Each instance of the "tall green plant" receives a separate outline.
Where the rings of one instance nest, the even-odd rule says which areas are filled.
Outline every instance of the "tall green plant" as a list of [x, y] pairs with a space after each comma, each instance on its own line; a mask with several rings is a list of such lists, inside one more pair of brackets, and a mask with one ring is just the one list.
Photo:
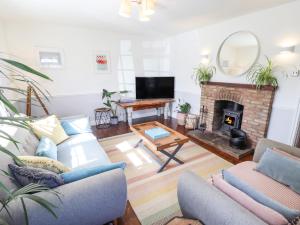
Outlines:
[[204, 82], [208, 82], [213, 76], [216, 72], [216, 67], [212, 65], [209, 65], [201, 64], [196, 68], [194, 69], [193, 78], [195, 80], [196, 84], [200, 84], [199, 85]]
[[116, 92], [118, 91], [112, 91], [112, 92], [105, 89], [103, 89], [102, 92], [102, 100], [104, 105], [111, 109], [112, 114], [115, 118], [117, 115], [117, 105], [115, 103], [119, 101], [117, 100], [113, 100], [113, 95], [117, 94], [124, 94], [129, 92], [127, 90]]
[[[39, 77], [46, 80], [51, 80], [47, 75], [43, 74], [24, 64], [7, 58], [2, 57], [0, 60], [0, 76], [7, 79], [9, 81], [7, 85], [0, 86], [0, 102], [2, 102], [6, 110], [11, 114], [18, 114], [18, 111], [13, 102], [6, 97], [7, 91], [12, 92], [18, 95], [26, 96], [27, 92], [24, 88], [13, 87], [12, 83], [18, 82], [22, 84], [23, 83], [25, 87], [31, 85], [37, 92], [41, 96], [48, 100], [49, 93], [45, 89], [41, 88], [39, 84], [36, 80], [27, 75], [30, 74], [35, 77]], [[35, 202], [45, 209], [54, 216], [56, 217], [55, 212], [52, 210], [57, 207], [50, 202], [34, 194], [38, 192], [45, 191], [49, 192], [55, 195], [59, 198], [59, 193], [37, 184], [32, 184], [13, 190], [6, 187], [4, 183], [0, 181], [0, 192], [5, 193], [6, 199], [0, 201], [0, 213], [6, 212], [7, 215], [12, 219], [9, 206], [13, 201], [19, 201], [23, 208], [25, 224], [29, 224], [28, 216], [28, 212], [25, 199], [27, 199]], [[29, 129], [29, 118], [9, 116], [0, 117], [0, 125], [6, 125], [16, 127], [20, 127], [25, 129]], [[16, 140], [9, 134], [3, 130], [0, 130], [0, 138], [7, 140], [15, 145], [18, 150], [18, 141]], [[17, 156], [0, 144], [0, 152], [9, 156], [18, 162]], [[0, 224], [9, 224], [2, 218], [0, 218]], [[7, 171], [2, 171], [3, 176], [10, 176]], [[11, 176], [10, 179], [14, 179]]]
[[258, 63], [253, 66], [249, 71], [247, 75], [247, 79], [257, 86], [258, 90], [259, 89], [263, 86], [268, 85], [270, 85], [276, 88], [277, 86], [278, 88], [278, 81], [274, 74], [274, 66], [272, 61], [267, 57], [266, 56], [267, 63], [266, 65], [260, 64]]

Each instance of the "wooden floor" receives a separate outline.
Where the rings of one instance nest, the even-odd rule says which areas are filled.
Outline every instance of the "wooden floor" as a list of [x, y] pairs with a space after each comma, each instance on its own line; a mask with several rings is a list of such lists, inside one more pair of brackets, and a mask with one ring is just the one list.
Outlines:
[[[128, 124], [124, 122], [120, 122], [118, 125], [110, 126], [109, 128], [101, 129], [96, 129], [96, 127], [92, 127], [93, 132], [95, 136], [99, 139], [118, 135], [125, 134], [131, 132]], [[158, 121], [163, 124], [183, 134], [187, 135], [188, 130], [181, 126], [177, 125], [176, 119], [170, 118], [165, 121], [163, 117], [151, 116], [153, 117], [148, 117], [136, 119], [133, 120], [133, 124], [141, 123], [151, 121]], [[227, 154], [222, 152], [215, 147], [207, 144], [191, 137], [190, 137], [192, 141], [198, 144], [208, 150], [228, 161], [234, 164], [249, 160], [252, 160], [252, 156], [247, 156], [239, 160]], [[138, 219], [132, 208], [131, 204], [128, 202], [126, 213], [122, 219], [118, 221], [118, 225], [139, 225], [141, 224]]]

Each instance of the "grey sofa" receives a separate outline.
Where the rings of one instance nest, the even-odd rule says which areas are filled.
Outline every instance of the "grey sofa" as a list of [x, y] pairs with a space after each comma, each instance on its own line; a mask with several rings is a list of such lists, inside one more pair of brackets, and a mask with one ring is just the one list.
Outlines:
[[[203, 224], [208, 225], [266, 225], [266, 223], [257, 217], [245, 208], [206, 181], [191, 172], [187, 172], [182, 174], [179, 180], [178, 187], [178, 199], [182, 213], [186, 217], [200, 220]], [[276, 147], [295, 156], [300, 157], [300, 149], [293, 147], [274, 141], [266, 139], [261, 139], [256, 147], [253, 161], [257, 163], [267, 147], [271, 148]]]
[[[55, 188], [57, 192], [61, 193], [61, 202], [54, 196], [45, 192], [35, 194], [42, 197], [57, 205], [55, 211], [58, 217], [57, 220], [44, 209], [35, 203], [29, 200], [26, 201], [29, 217], [30, 225], [100, 225], [114, 220], [123, 216], [126, 207], [127, 199], [127, 188], [126, 179], [124, 173], [121, 169], [116, 169]], [[111, 162], [106, 154], [92, 133], [85, 133], [83, 134], [75, 135], [58, 146], [58, 160], [73, 169], [78, 168], [88, 167], [104, 163]], [[20, 150], [18, 150], [10, 143], [7, 147], [13, 152], [18, 155], [33, 155], [38, 141], [33, 134], [26, 130], [21, 128], [16, 130], [12, 133], [16, 139], [20, 141]], [[4, 214], [0, 215], [10, 222], [11, 225], [24, 225], [24, 217], [20, 202], [16, 201], [11, 204], [10, 207], [12, 214], [14, 220], [10, 220], [8, 216]], [[0, 169], [7, 171], [9, 163], [13, 163], [12, 159], [0, 152]], [[1, 176], [1, 181], [11, 189], [17, 186], [7, 177]], [[0, 193], [0, 199], [2, 200], [6, 197], [4, 193]]]

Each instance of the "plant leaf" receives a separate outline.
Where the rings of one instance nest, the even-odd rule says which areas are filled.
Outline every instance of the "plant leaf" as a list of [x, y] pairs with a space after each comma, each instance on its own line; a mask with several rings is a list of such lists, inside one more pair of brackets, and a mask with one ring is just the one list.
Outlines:
[[57, 216], [55, 212], [54, 212], [52, 208], [56, 208], [58, 207], [54, 205], [50, 202], [40, 197], [35, 195], [25, 194], [21, 196], [23, 197], [21, 198], [26, 198], [31, 200], [37, 203], [44, 208], [49, 212], [56, 218], [57, 218]]
[[0, 101], [9, 109], [15, 113], [19, 113], [18, 112], [16, 108], [3, 94], [3, 93], [0, 92]]
[[15, 67], [24, 71], [38, 76], [48, 80], [51, 80], [48, 76], [35, 70], [32, 68], [22, 63], [12, 60], [8, 59], [0, 58], [0, 60], [1, 60]]
[[22, 165], [24, 164], [18, 157], [8, 150], [1, 146], [0, 147], [0, 152], [2, 152], [8, 155], [12, 158], [13, 158], [13, 160], [17, 163], [19, 164], [17, 165]]
[[23, 212], [24, 210], [25, 224], [28, 225], [29, 225], [29, 222], [27, 210], [24, 199], [22, 198], [20, 198], [22, 204]]

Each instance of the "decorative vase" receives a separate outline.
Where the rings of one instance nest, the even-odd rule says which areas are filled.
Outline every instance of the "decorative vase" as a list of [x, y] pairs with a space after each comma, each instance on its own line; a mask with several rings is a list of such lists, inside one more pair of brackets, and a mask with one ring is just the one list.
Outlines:
[[185, 113], [177, 112], [177, 124], [183, 126], [185, 125], [186, 118], [187, 114]]
[[112, 125], [117, 125], [118, 123], [118, 116], [112, 116], [110, 122]]

